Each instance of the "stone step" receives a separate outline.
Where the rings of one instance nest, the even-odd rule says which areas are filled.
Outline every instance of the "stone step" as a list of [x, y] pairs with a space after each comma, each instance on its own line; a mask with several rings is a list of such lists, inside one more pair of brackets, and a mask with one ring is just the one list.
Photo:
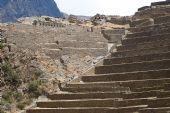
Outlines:
[[155, 2], [151, 3], [151, 7], [152, 6], [165, 5], [170, 5], [170, 1], [158, 1], [160, 2]]
[[104, 65], [111, 65], [118, 64], [131, 63], [136, 62], [151, 61], [156, 60], [169, 59], [170, 57], [170, 52], [166, 52], [162, 53], [152, 54], [140, 56], [125, 57], [121, 58], [123, 57], [117, 58], [113, 58], [115, 57], [108, 59], [104, 59], [103, 64]]
[[[162, 17], [158, 17], [154, 19], [154, 22], [155, 24], [168, 23], [170, 22], [170, 16], [160, 16]], [[170, 3], [170, 2], [169, 1], [169, 3]]]
[[86, 88], [91, 87], [89, 88], [98, 87], [102, 87], [100, 86], [105, 87], [103, 86], [112, 87], [119, 87], [117, 86], [121, 87], [119, 86], [123, 87], [127, 87], [125, 88], [129, 87], [130, 89], [131, 90], [139, 88], [155, 87], [159, 86], [158, 87], [162, 86], [163, 88], [164, 84], [169, 83], [170, 83], [170, 78], [162, 78], [160, 79], [153, 79], [137, 80], [132, 80], [122, 81], [110, 82], [112, 81], [108, 82], [92, 82], [76, 83], [71, 83], [66, 85], [67, 88]]
[[170, 113], [167, 111], [170, 111], [170, 107], [159, 107], [155, 108], [145, 108], [138, 111], [140, 113]]
[[[136, 99], [129, 99], [125, 100], [125, 103], [126, 102], [130, 105], [141, 105], [145, 103], [145, 105], [149, 105], [147, 106], [151, 108], [164, 107], [170, 107], [170, 98], [168, 97], [166, 98], [150, 98]], [[121, 104], [119, 105], [124, 104], [123, 101], [119, 103]]]
[[101, 31], [105, 34], [109, 34], [107, 35], [112, 34], [118, 34], [125, 35], [125, 29], [112, 29], [108, 30], [103, 30]]
[[[110, 87], [90, 87], [92, 88], [88, 87], [79, 88], [73, 87], [66, 87], [60, 90], [74, 93], [88, 93], [103, 92], [107, 92], [120, 93], [124, 93], [137, 92], [152, 91], [158, 90], [160, 91], [164, 91], [165, 87], [164, 88], [164, 84], [162, 85], [147, 87], [140, 87], [142, 88], [130, 87], [132, 88], [126, 87], [118, 88], [118, 85], [116, 90], [115, 87], [113, 91], [112, 89], [114, 88]], [[102, 90], [102, 88], [106, 88], [106, 90]]]
[[77, 93], [80, 92], [107, 92], [111, 91], [115, 93], [128, 92], [131, 90], [127, 87], [113, 86], [98, 86], [94, 87], [83, 87], [79, 88], [73, 87], [65, 87], [60, 90], [70, 92], [76, 93], [77, 91]]
[[170, 34], [159, 34], [161, 35], [156, 35], [148, 37], [149, 36], [145, 36], [138, 38], [140, 37], [136, 38], [126, 39], [122, 40], [122, 45], [130, 45], [134, 44], [132, 45], [136, 44], [149, 42], [158, 41], [169, 41], [170, 39], [169, 38]]
[[107, 48], [77, 48], [71, 47], [73, 48], [69, 47], [63, 47], [62, 50], [62, 55], [68, 55], [72, 54], [70, 55], [78, 54], [83, 55], [98, 56], [105, 56], [106, 55], [108, 51]]
[[128, 33], [126, 36], [126, 38], [133, 38], [145, 36], [151, 36], [161, 34], [169, 33], [170, 32], [170, 28], [163, 28], [165, 29], [161, 29], [152, 31], [145, 31], [133, 33]]
[[90, 92], [92, 93], [88, 92], [86, 93], [74, 93], [60, 94], [53, 94], [48, 96], [49, 99], [54, 100], [67, 100], [82, 99], [100, 99], [111, 98], [115, 98], [115, 99], [119, 98], [123, 98], [123, 94], [125, 93], [121, 93], [117, 92], [119, 93], [109, 92]]
[[153, 54], [165, 53], [170, 51], [170, 46], [169, 45], [167, 46], [163, 46], [154, 48], [150, 48], [135, 50], [129, 50], [125, 51], [115, 52], [111, 54], [111, 58], [112, 57], [118, 58], [117, 57], [119, 58], [124, 57], [128, 57], [141, 56]]
[[167, 70], [156, 70], [152, 71], [151, 69], [151, 71], [135, 72], [128, 73], [112, 74], [97, 75], [87, 76], [83, 76], [81, 77], [82, 81], [87, 82], [101, 82], [116, 81], [114, 82], [119, 81], [137, 80], [153, 79], [169, 78], [170, 78], [170, 74], [169, 76], [170, 71], [169, 69]]
[[169, 69], [170, 67], [170, 61], [169, 59], [165, 59], [165, 60], [152, 61], [140, 62], [132, 63], [122, 64], [118, 64], [105, 66], [101, 66], [95, 67], [95, 74], [102, 74], [117, 73], [130, 72], [141, 71], [154, 70], [165, 69]]
[[160, 23], [162, 24], [157, 24], [145, 26], [139, 27], [131, 27], [127, 29], [129, 32], [134, 33], [142, 32], [155, 31], [159, 31], [161, 29], [165, 29], [170, 27], [170, 23]]
[[116, 47], [117, 51], [127, 51], [134, 50], [143, 49], [156, 48], [170, 45], [170, 41], [168, 41], [168, 39], [164, 41], [159, 40], [161, 41], [156, 41], [141, 43], [136, 44], [124, 45], [118, 46]]
[[142, 98], [155, 97], [162, 98], [166, 97], [170, 97], [170, 92], [168, 91], [160, 91], [154, 90], [156, 91], [152, 91], [138, 92], [132, 92], [127, 94], [125, 93], [119, 93], [107, 92], [103, 92], [87, 93], [75, 93], [61, 94], [57, 94], [49, 95], [48, 98], [52, 100], [67, 100], [82, 99], [103, 99], [108, 98], [123, 99], [129, 99]]
[[165, 83], [164, 86], [164, 90], [166, 91], [170, 91], [170, 83]]
[[149, 98], [133, 99], [127, 99], [118, 101], [114, 99], [110, 98], [106, 99], [88, 99], [72, 100], [56, 100], [40, 102], [37, 102], [37, 107], [44, 108], [64, 108], [81, 107], [125, 107], [132, 106], [145, 105], [149, 105], [147, 106], [152, 108], [163, 107], [170, 107], [170, 98]]
[[[106, 98], [108, 99], [88, 99], [72, 100], [56, 100], [40, 102], [37, 102], [37, 107], [44, 108], [66, 108], [83, 107], [114, 107], [116, 108], [121, 107], [136, 106], [141, 105], [145, 105], [150, 102], [151, 105], [152, 103], [152, 101], [148, 101], [147, 97], [146, 99], [142, 99], [124, 100], [118, 101], [114, 99], [110, 98]], [[146, 102], [145, 104], [143, 103]], [[167, 101], [169, 101], [168, 99]]]
[[65, 40], [73, 40], [82, 41], [86, 41], [99, 42], [107, 42], [107, 40], [102, 36], [77, 36], [77, 33], [75, 36], [71, 36], [73, 35], [65, 37]]
[[166, 97], [168, 98], [160, 98], [152, 99], [147, 102], [149, 106], [147, 106], [152, 108], [163, 107], [170, 107], [170, 97]]
[[169, 14], [169, 11], [170, 7], [168, 6], [152, 6], [152, 7], [146, 10], [140, 11], [135, 13], [135, 16], [134, 14], [133, 19], [136, 19], [134, 20], [138, 19], [153, 18], [154, 19], [161, 16], [165, 16]]
[[136, 106], [122, 107], [117, 108], [113, 107], [85, 107], [87, 108], [83, 107], [67, 108], [39, 108], [27, 110], [27, 112], [25, 113], [133, 113], [133, 112], [147, 107], [147, 105], [140, 105]]
[[149, 21], [151, 19], [147, 18], [145, 19], [139, 19], [132, 21], [131, 20], [130, 27], [136, 27], [141, 25]]
[[133, 92], [129, 94], [122, 94], [123, 99], [135, 99], [139, 98], [137, 99], [144, 98], [155, 98], [153, 97], [158, 98], [167, 98], [168, 97], [169, 99], [170, 95], [169, 96], [170, 92], [166, 91], [158, 91], [154, 90], [156, 91], [151, 91], [137, 92]]
[[130, 90], [134, 92], [148, 91], [152, 91], [157, 90], [164, 91], [164, 85], [159, 85], [157, 86], [148, 87], [136, 88], [131, 88]]
[[62, 47], [67, 47], [82, 48], [107, 48], [107, 44], [103, 42], [97, 42], [83, 41], [59, 41], [59, 46]]

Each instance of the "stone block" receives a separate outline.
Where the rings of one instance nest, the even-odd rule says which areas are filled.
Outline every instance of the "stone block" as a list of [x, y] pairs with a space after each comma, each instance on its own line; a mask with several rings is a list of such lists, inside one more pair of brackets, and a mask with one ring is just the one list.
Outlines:
[[154, 21], [155, 24], [159, 24], [166, 23], [170, 23], [170, 16], [160, 16], [162, 17], [155, 18]]
[[130, 26], [131, 27], [135, 27], [139, 25], [143, 25], [142, 24], [147, 22], [150, 21], [150, 18], [146, 18], [148, 19], [140, 19], [133, 21], [131, 21]]
[[170, 5], [170, 1], [158, 1], [160, 2], [155, 2], [151, 3], [151, 7], [152, 6], [165, 5]]
[[144, 6], [140, 8], [139, 7], [138, 11], [142, 11], [150, 8], [150, 6]]

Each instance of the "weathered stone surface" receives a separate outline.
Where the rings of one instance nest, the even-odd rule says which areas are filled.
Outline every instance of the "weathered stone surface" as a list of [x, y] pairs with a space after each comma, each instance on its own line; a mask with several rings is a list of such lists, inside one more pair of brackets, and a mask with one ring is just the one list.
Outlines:
[[106, 30], [102, 30], [102, 33], [109, 34], [107, 35], [112, 34], [116, 34], [114, 35], [118, 34], [125, 35], [125, 29], [123, 29], [119, 28], [121, 29], [116, 29]]
[[115, 65], [117, 64], [113, 65], [105, 66], [96, 67], [95, 73], [98, 74], [102, 74], [117, 73], [123, 73], [127, 72], [140, 71], [147, 71], [148, 69], [153, 70], [164, 69], [168, 69], [169, 65], [168, 63], [170, 62], [169, 60], [165, 61], [167, 60], [163, 60], [161, 61], [144, 62], [134, 63], [125, 64]]
[[128, 31], [132, 33], [133, 32], [134, 33], [144, 32], [148, 32], [152, 31], [150, 32], [157, 31], [158, 31], [162, 29], [166, 29], [170, 28], [170, 23], [164, 23], [160, 24], [156, 24], [148, 26], [138, 27], [134, 27], [128, 28]]
[[155, 17], [154, 22], [155, 24], [168, 23], [170, 23], [170, 22], [169, 18], [170, 20], [170, 16], [164, 16], [156, 18]]
[[109, 59], [105, 59], [103, 62], [104, 62], [104, 65], [110, 65], [119, 64], [128, 63], [139, 62], [148, 61], [155, 60], [168, 59], [170, 56], [170, 52], [166, 52], [164, 53], [152, 54], [140, 56], [135, 56], [120, 58], [114, 58], [114, 57]]
[[136, 14], [132, 17], [134, 19], [132, 20], [140, 19], [155, 18], [161, 16], [165, 16], [169, 14], [170, 12], [170, 7], [168, 6], [166, 7], [161, 7], [155, 8], [151, 8], [134, 13]]
[[[166, 15], [170, 11], [168, 6], [164, 7], [165, 2], [153, 3], [151, 7], [145, 7], [139, 10], [139, 11], [134, 17], [134, 19], [131, 24], [134, 27], [129, 29], [130, 33], [126, 35], [126, 34], [123, 30], [107, 30], [103, 32], [109, 37], [104, 37], [114, 43], [119, 39], [120, 40], [124, 34], [125, 36], [121, 42], [122, 45], [117, 46], [117, 51], [111, 52], [111, 56], [107, 58], [99, 65], [92, 68], [93, 73], [87, 73], [81, 77], [73, 81], [66, 84], [65, 86], [61, 87], [61, 91], [66, 91], [62, 94], [58, 94], [50, 95], [49, 98], [53, 100], [48, 101], [38, 102], [37, 105], [40, 108], [28, 110], [28, 113], [53, 112], [57, 112], [68, 113], [72, 112], [77, 113], [96, 113], [94, 112], [110, 113], [164, 113], [169, 111], [170, 103], [169, 93], [170, 79], [169, 73], [170, 71], [170, 62], [169, 55], [170, 57], [169, 35], [169, 24], [165, 22], [169, 22], [169, 17], [161, 17], [158, 19], [154, 17], [159, 16]], [[73, 46], [69, 44], [62, 44], [65, 45]], [[72, 53], [76, 53], [75, 52], [70, 49]], [[88, 52], [91, 53], [91, 51], [89, 48]], [[108, 110], [106, 107], [109, 107], [109, 112]], [[101, 18], [99, 14], [99, 19]]]
[[125, 25], [130, 23], [131, 17], [127, 17], [129, 16], [125, 17], [127, 16], [121, 17], [117, 16], [119, 17], [111, 17], [111, 19], [110, 20], [106, 20], [109, 22], [115, 24], [121, 25]]
[[95, 25], [101, 25], [106, 22], [106, 16], [104, 15], [97, 14], [91, 18], [92, 23]]
[[131, 22], [130, 25], [132, 27], [140, 27], [149, 25], [153, 25], [154, 24], [154, 20], [150, 18], [146, 19], [142, 19], [136, 20]]
[[28, 0], [30, 1], [24, 0], [19, 0], [15, 1], [11, 0], [1, 0], [0, 2], [1, 14], [0, 18], [0, 22], [8, 22], [15, 21], [19, 18], [21, 17], [32, 16], [41, 16], [43, 15], [55, 17], [62, 17], [62, 15], [57, 6], [54, 0], [49, 0], [48, 2], [45, 0]]
[[144, 6], [140, 8], [139, 7], [138, 11], [142, 11], [150, 8], [150, 6]]
[[152, 6], [165, 5], [169, 5], [170, 3], [170, 1], [161, 1], [159, 2], [155, 2], [151, 3], [151, 7]]

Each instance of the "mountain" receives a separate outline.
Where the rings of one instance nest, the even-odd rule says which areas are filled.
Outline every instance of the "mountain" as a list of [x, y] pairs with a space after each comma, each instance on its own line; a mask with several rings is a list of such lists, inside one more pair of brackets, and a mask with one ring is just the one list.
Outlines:
[[13, 22], [17, 20], [17, 19], [21, 17], [38, 16], [46, 16], [57, 17], [61, 17], [63, 16], [54, 0], [0, 0], [0, 22]]

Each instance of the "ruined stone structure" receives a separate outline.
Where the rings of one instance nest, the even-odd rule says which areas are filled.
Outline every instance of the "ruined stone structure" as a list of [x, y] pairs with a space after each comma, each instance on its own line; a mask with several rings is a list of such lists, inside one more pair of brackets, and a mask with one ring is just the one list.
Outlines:
[[137, 11], [133, 17], [134, 20], [139, 19], [154, 18], [159, 17], [157, 16], [162, 16], [169, 15], [170, 13], [170, 2], [168, 1], [159, 1], [161, 2], [156, 2], [151, 4], [151, 6], [145, 6], [141, 8], [138, 9], [138, 13]]
[[106, 16], [104, 15], [97, 14], [91, 18], [91, 22], [95, 25], [100, 25], [106, 22]]
[[64, 27], [67, 26], [62, 23], [57, 22], [53, 21], [36, 21], [36, 19], [33, 23], [33, 25], [38, 26], [45, 26], [58, 27]]
[[39, 51], [42, 49], [46, 55], [53, 59], [56, 59], [61, 58], [62, 55], [72, 55], [77, 54], [75, 55], [89, 56], [96, 57], [100, 56], [104, 56], [108, 53], [107, 44], [107, 40], [104, 38], [102, 32], [101, 34], [101, 29], [97, 28], [93, 28], [93, 30], [89, 31], [90, 27], [85, 27], [74, 25], [68, 25], [64, 27], [59, 28], [57, 27], [45, 27], [28, 25], [20, 24], [16, 24], [13, 26], [9, 26], [8, 35], [8, 39], [9, 43], [15, 43], [17, 47], [25, 49], [29, 48], [29, 49], [34, 51], [39, 50]]
[[131, 17], [125, 16], [124, 17], [118, 16], [112, 16], [114, 17], [110, 17], [109, 21], [107, 18], [107, 22], [109, 22], [115, 24], [121, 25], [125, 25], [130, 23]]
[[116, 29], [102, 30], [102, 33], [104, 36], [108, 41], [108, 51], [113, 52], [114, 50], [115, 48], [116, 50], [116, 45], [117, 47], [120, 43], [121, 45], [121, 41], [125, 35], [126, 31], [125, 28], [116, 28]]
[[[107, 45], [107, 41], [103, 36], [100, 29], [93, 29], [93, 32], [90, 31], [89, 33], [88, 29], [90, 29], [85, 27], [84, 28], [76, 26], [67, 26], [66, 29], [67, 31], [60, 33], [54, 40], [56, 41], [48, 43], [44, 43], [42, 44], [42, 48], [44, 48], [45, 53], [49, 56], [54, 59], [59, 58], [63, 55], [75, 55], [73, 54], [82, 55], [87, 55], [96, 57], [99, 56], [105, 56], [108, 52]], [[72, 29], [72, 30], [70, 29], [71, 27]]]
[[[80, 78], [70, 83], [65, 86], [61, 87], [61, 91], [65, 91], [63, 93], [50, 95], [47, 97], [51, 100], [45, 101], [37, 102], [37, 108], [27, 110], [27, 113], [168, 113], [170, 110], [170, 60], [170, 33], [170, 21], [169, 16], [162, 16], [153, 19], [152, 24], [144, 24], [141, 26], [136, 26], [126, 29], [129, 31], [125, 38], [121, 41], [122, 45], [117, 46], [117, 52], [112, 52], [111, 56], [103, 61], [103, 65], [94, 67], [94, 73], [88, 73]], [[138, 23], [136, 19], [134, 23]], [[154, 4], [160, 4], [159, 3], [151, 3]]]

